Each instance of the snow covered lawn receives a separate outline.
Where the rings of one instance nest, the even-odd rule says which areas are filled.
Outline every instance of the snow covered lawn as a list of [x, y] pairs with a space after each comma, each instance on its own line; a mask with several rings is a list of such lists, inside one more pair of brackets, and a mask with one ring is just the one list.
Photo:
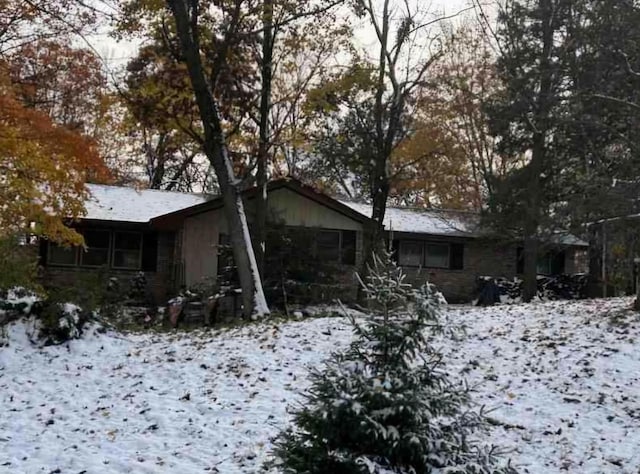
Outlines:
[[[173, 473], [218, 472], [227, 474], [259, 472], [269, 450], [269, 441], [287, 421], [287, 406], [299, 400], [297, 393], [306, 387], [306, 366], [319, 363], [333, 350], [347, 345], [352, 333], [343, 318], [319, 318], [296, 322], [256, 324], [230, 330], [141, 335], [94, 334], [65, 346], [36, 349], [27, 341], [24, 324], [9, 328], [10, 347], [0, 347], [0, 472], [23, 473]], [[475, 389], [475, 401], [490, 408], [493, 426], [486, 439], [511, 450], [510, 457], [522, 473], [639, 473], [640, 463], [640, 319], [628, 310], [630, 299], [575, 301], [493, 308], [451, 307], [446, 311], [451, 320], [467, 325], [467, 337], [459, 341], [439, 339], [452, 373], [461, 373]]]

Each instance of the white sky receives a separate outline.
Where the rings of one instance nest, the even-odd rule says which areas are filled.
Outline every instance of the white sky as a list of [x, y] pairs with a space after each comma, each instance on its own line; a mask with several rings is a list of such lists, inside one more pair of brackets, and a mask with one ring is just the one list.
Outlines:
[[[94, 49], [104, 60], [108, 69], [113, 72], [120, 68], [124, 67], [129, 60], [133, 58], [140, 43], [139, 41], [125, 41], [117, 42], [106, 33], [90, 37], [89, 41]], [[433, 15], [439, 14], [447, 16], [459, 12], [470, 5], [471, 0], [431, 0], [409, 0], [415, 5], [428, 10]], [[369, 47], [375, 48], [376, 41], [372, 31], [366, 27], [366, 21], [363, 21], [363, 27], [356, 32], [355, 38], [357, 44], [366, 50]]]

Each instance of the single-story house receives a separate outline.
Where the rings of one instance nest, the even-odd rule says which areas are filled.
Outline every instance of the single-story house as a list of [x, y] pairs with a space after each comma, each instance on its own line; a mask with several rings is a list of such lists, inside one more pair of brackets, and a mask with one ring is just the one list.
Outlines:
[[148, 285], [149, 300], [162, 301], [173, 291], [172, 278], [173, 273], [175, 237], [172, 233], [160, 232], [151, 226], [150, 219], [170, 211], [192, 206], [207, 201], [206, 197], [201, 195], [113, 186], [87, 184], [91, 196], [85, 204], [86, 213], [82, 219], [72, 225], [84, 238], [86, 248], [60, 246], [44, 240], [40, 244], [40, 262], [43, 267], [45, 283], [62, 286], [73, 283], [79, 279], [104, 271], [110, 277], [129, 279], [140, 272], [144, 272]]
[[[219, 248], [227, 242], [227, 226], [221, 197], [100, 185], [87, 185], [92, 196], [86, 205], [86, 216], [74, 225], [85, 237], [86, 249], [60, 247], [48, 242], [41, 243], [41, 259], [48, 281], [64, 284], [102, 268], [110, 275], [127, 278], [144, 271], [148, 285], [148, 298], [160, 304], [181, 288], [195, 286], [206, 280], [215, 279], [222, 267], [219, 263]], [[411, 282], [419, 283], [428, 280], [436, 284], [450, 301], [469, 301], [474, 296], [477, 276], [488, 275], [511, 278], [519, 273], [520, 246], [516, 243], [500, 240], [480, 229], [478, 216], [472, 213], [389, 207], [386, 214], [385, 228], [399, 264], [404, 267]], [[281, 229], [303, 229], [312, 236], [305, 251], [309, 258], [334, 265], [342, 276], [342, 282], [355, 288], [354, 272], [363, 262], [363, 236], [372, 223], [368, 205], [335, 199], [295, 180], [286, 178], [271, 182], [268, 187], [268, 219], [281, 223]], [[551, 273], [570, 273], [582, 271], [578, 257], [587, 247], [583, 241], [560, 242], [542, 263], [541, 271]], [[244, 193], [246, 215], [250, 225], [254, 216], [256, 188]]]
[[[468, 211], [435, 210], [392, 206], [387, 208], [384, 223], [398, 263], [403, 267], [409, 281], [418, 284], [427, 280], [435, 284], [450, 302], [469, 302], [476, 294], [478, 276], [504, 277], [509, 279], [522, 275], [524, 269], [523, 248], [522, 243], [499, 237], [480, 226], [480, 214]], [[542, 275], [572, 274], [586, 272], [586, 255], [587, 243], [571, 235], [556, 235], [538, 262], [538, 273]], [[344, 202], [362, 214], [371, 215], [370, 205]]]

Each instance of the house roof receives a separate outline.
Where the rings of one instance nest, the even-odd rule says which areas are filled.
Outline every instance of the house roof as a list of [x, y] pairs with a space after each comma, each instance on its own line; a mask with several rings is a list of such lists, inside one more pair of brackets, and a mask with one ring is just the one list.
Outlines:
[[[482, 234], [479, 228], [479, 215], [470, 212], [397, 207], [388, 206], [385, 213], [384, 225], [386, 230], [396, 232], [419, 233], [442, 236], [476, 237]], [[349, 201], [340, 201], [363, 215], [371, 215], [372, 209], [371, 205], [367, 204]]]
[[85, 203], [86, 213], [83, 219], [143, 223], [148, 223], [152, 218], [178, 210], [190, 207], [207, 201], [207, 196], [200, 194], [190, 194], [186, 193], [146, 189], [138, 190], [134, 188], [93, 184], [86, 184], [91, 196]]
[[585, 241], [572, 234], [564, 232], [557, 232], [549, 237], [549, 241], [554, 244], [583, 247], [587, 247], [590, 245]]
[[[173, 225], [186, 217], [198, 214], [222, 207], [223, 202], [221, 197], [148, 189], [138, 190], [134, 188], [92, 184], [87, 184], [91, 196], [85, 204], [86, 212], [84, 219], [138, 223], [151, 223], [160, 227]], [[389, 206], [386, 210], [384, 225], [387, 231], [423, 234], [447, 237], [479, 237], [488, 234], [480, 228], [480, 215], [472, 212], [398, 207]], [[268, 183], [268, 192], [283, 188], [287, 188], [359, 222], [370, 223], [371, 205], [346, 200], [340, 201], [294, 179], [284, 178]], [[573, 246], [589, 246], [585, 242], [570, 234], [555, 234], [550, 241], [558, 244]], [[244, 191], [243, 196], [249, 200], [257, 195], [259, 189], [255, 187]]]
[[[282, 178], [268, 183], [268, 193], [282, 188], [286, 188], [304, 196], [325, 206], [356, 221], [365, 223], [371, 221], [367, 214], [363, 214], [339, 201], [293, 178]], [[191, 207], [180, 209], [157, 216], [151, 220], [154, 225], [164, 226], [174, 223], [179, 219], [199, 214], [223, 207], [223, 200], [221, 196], [217, 196], [207, 201], [203, 202]], [[243, 192], [244, 199], [253, 199], [260, 191], [258, 187], [254, 187], [248, 189]]]
[[[384, 226], [387, 231], [423, 234], [445, 237], [467, 237], [471, 238], [489, 236], [491, 231], [481, 226], [480, 214], [468, 211], [444, 210], [388, 206], [385, 213]], [[557, 232], [549, 237], [549, 243], [566, 246], [588, 247], [588, 243], [569, 233], [563, 232]], [[365, 215], [371, 215], [372, 209], [370, 204], [347, 201], [341, 201], [346, 205]]]

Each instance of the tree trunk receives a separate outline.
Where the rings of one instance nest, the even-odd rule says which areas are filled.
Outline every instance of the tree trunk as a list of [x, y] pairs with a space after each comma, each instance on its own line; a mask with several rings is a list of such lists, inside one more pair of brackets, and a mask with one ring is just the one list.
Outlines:
[[[382, 26], [379, 36], [379, 52], [374, 111], [375, 131], [374, 140], [375, 156], [371, 157], [373, 164], [371, 171], [371, 187], [372, 213], [371, 217], [374, 222], [373, 226], [369, 231], [366, 239], [364, 265], [361, 272], [363, 277], [367, 277], [369, 268], [373, 263], [373, 255], [380, 250], [384, 229], [384, 218], [386, 210], [386, 203], [389, 191], [389, 182], [387, 170], [387, 162], [390, 156], [386, 152], [386, 144], [389, 131], [385, 129], [385, 107], [383, 102], [386, 85], [385, 81], [387, 73], [387, 52], [389, 28], [389, 0], [384, 0], [381, 20]], [[376, 21], [373, 10], [369, 12], [372, 22]]]
[[[168, 4], [173, 14], [176, 24], [178, 37], [186, 62], [204, 130], [204, 151], [217, 175], [224, 205], [224, 212], [227, 220], [234, 257], [242, 290], [243, 312], [246, 317], [258, 317], [269, 314], [252, 246], [242, 199], [239, 188], [239, 183], [234, 174], [232, 163], [227, 150], [225, 135], [223, 131], [216, 101], [206, 79], [200, 56], [197, 26], [197, 11], [193, 10], [189, 13], [185, 0], [168, 0]], [[192, 9], [197, 8], [197, 3], [190, 4]]]
[[[375, 171], [372, 183], [371, 197], [372, 201], [372, 216], [373, 224], [368, 228], [364, 228], [364, 259], [362, 267], [359, 271], [359, 275], [364, 282], [369, 274], [369, 270], [373, 267], [374, 261], [374, 255], [384, 249], [383, 241], [384, 237], [384, 219], [386, 212], [386, 204], [390, 189], [388, 176], [386, 172], [386, 165], [387, 159], [383, 159], [376, 157]], [[364, 302], [366, 295], [361, 287], [358, 287], [358, 293], [357, 297], [360, 302]]]
[[267, 207], [267, 167], [269, 159], [269, 118], [271, 107], [271, 97], [273, 46], [273, 0], [263, 0], [263, 31], [261, 77], [261, 97], [259, 114], [260, 118], [259, 125], [259, 143], [256, 180], [257, 186], [260, 190], [256, 199], [256, 213], [254, 225], [255, 239], [254, 248], [260, 275], [264, 276], [264, 256], [266, 243]]
[[388, 177], [383, 169], [386, 169], [386, 163], [387, 159], [377, 159], [376, 176], [373, 181], [372, 204], [372, 219], [374, 223], [369, 235], [367, 252], [365, 256], [365, 263], [369, 264], [373, 264], [373, 255], [384, 247], [382, 244], [384, 236], [384, 220], [386, 212], [386, 203], [388, 198], [390, 186]]
[[551, 96], [553, 87], [550, 57], [553, 45], [554, 25], [554, 12], [551, 0], [540, 0], [542, 13], [542, 49], [540, 61], [540, 85], [537, 97], [533, 135], [532, 157], [528, 166], [529, 170], [525, 215], [527, 219], [524, 226], [524, 267], [523, 300], [528, 303], [537, 295], [537, 279], [538, 235], [540, 223], [542, 202], [542, 188], [541, 177], [545, 167], [547, 147], [546, 139], [549, 129], [551, 106]]
[[538, 245], [538, 240], [535, 234], [536, 232], [533, 226], [535, 225], [533, 221], [528, 221], [525, 226], [524, 249], [524, 277], [522, 295], [523, 301], [530, 302], [537, 294], [537, 267]]

